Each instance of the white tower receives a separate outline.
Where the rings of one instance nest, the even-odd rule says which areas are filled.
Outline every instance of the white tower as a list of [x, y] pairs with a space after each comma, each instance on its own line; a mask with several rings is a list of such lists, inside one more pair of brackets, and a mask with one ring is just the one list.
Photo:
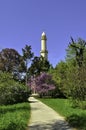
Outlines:
[[41, 48], [40, 55], [46, 59], [47, 61], [48, 55], [47, 57], [48, 54], [46, 42], [47, 40], [46, 34], [43, 32], [41, 36]]

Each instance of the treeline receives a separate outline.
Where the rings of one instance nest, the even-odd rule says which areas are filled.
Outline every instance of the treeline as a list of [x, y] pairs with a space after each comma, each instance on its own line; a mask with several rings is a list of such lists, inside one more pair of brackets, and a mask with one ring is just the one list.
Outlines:
[[[20, 102], [20, 99], [18, 99], [18, 98], [21, 91], [21, 95], [20, 96], [23, 102], [23, 98], [27, 99], [27, 95], [32, 91], [31, 85], [32, 83], [32, 87], [35, 86], [35, 91], [41, 95], [39, 96], [45, 96], [47, 95], [56, 98], [68, 98], [72, 99], [74, 106], [78, 106], [84, 108], [86, 108], [86, 103], [85, 105], [86, 97], [86, 42], [83, 40], [79, 38], [77, 41], [74, 41], [72, 37], [67, 49], [66, 50], [66, 57], [64, 61], [61, 61], [57, 64], [55, 68], [46, 60], [42, 57], [40, 57], [34, 56], [31, 46], [27, 45], [22, 50], [22, 55], [19, 54], [16, 50], [7, 48], [1, 50], [0, 53], [0, 76], [2, 77], [0, 81], [0, 92], [4, 94], [0, 94], [0, 103], [0, 104], [4, 104], [1, 102], [2, 101], [8, 97], [9, 97], [8, 101], [11, 103], [14, 101], [15, 102]], [[11, 101], [12, 93], [15, 93], [13, 101]], [[16, 86], [18, 86], [19, 89], [18, 90]], [[21, 88], [20, 86], [24, 85]], [[8, 95], [5, 94], [8, 93]], [[6, 88], [7, 86], [7, 90]]]
[[11, 49], [7, 48], [1, 50], [0, 53], [0, 72], [2, 72], [11, 73], [13, 77], [13, 79], [16, 79], [14, 80], [22, 82], [27, 85], [28, 79], [30, 77], [33, 75], [39, 75], [41, 71], [42, 73], [43, 71], [45, 72], [49, 70], [50, 66], [50, 65], [49, 61], [46, 60], [42, 57], [40, 57], [34, 56], [34, 52], [33, 54], [31, 46], [27, 45], [26, 44], [25, 48], [22, 48], [22, 55], [19, 54], [15, 49]]
[[31, 46], [27, 45], [26, 44], [25, 48], [22, 48], [22, 55], [19, 54], [15, 49], [9, 48], [2, 49], [0, 52], [0, 104], [12, 104], [20, 102], [25, 102], [29, 96], [30, 94], [30, 87], [28, 86], [28, 82], [31, 76], [38, 75], [43, 71], [48, 71], [48, 70], [50, 66], [49, 62], [43, 59], [43, 57], [40, 57], [34, 56], [34, 52], [33, 54]]

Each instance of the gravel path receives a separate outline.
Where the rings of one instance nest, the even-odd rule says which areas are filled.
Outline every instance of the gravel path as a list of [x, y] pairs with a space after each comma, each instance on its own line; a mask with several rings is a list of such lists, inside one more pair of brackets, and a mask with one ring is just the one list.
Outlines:
[[64, 120], [64, 117], [62, 117], [52, 109], [41, 102], [33, 97], [30, 97], [29, 99], [31, 107], [31, 117], [30, 121], [28, 125], [28, 130], [75, 130], [71, 128], [67, 125], [69, 124]]

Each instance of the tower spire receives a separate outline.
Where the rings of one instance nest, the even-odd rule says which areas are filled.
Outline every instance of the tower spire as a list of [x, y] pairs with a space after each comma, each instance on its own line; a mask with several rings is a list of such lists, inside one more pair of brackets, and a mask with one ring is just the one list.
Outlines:
[[46, 59], [47, 61], [48, 55], [47, 57], [48, 54], [46, 40], [47, 42], [47, 38], [45, 32], [43, 32], [41, 36], [41, 48], [40, 55]]

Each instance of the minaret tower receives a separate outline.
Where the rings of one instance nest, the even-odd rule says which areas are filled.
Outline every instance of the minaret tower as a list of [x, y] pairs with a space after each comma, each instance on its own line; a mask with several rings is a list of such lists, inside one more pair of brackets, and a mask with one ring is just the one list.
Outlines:
[[43, 32], [41, 36], [41, 48], [40, 55], [46, 59], [47, 61], [48, 57], [47, 54], [48, 56], [48, 54], [46, 42], [47, 40], [46, 34]]

